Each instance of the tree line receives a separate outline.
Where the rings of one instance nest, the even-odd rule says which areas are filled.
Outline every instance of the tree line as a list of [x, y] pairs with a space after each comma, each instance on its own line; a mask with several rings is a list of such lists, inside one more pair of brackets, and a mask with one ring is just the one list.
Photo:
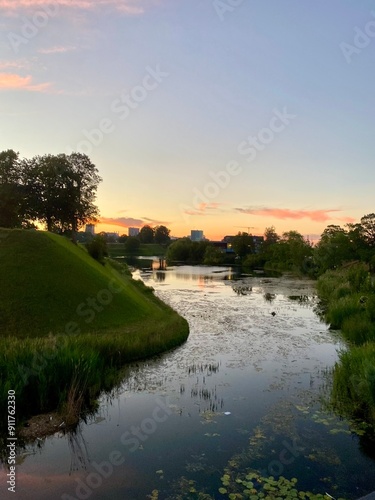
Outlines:
[[139, 249], [141, 244], [150, 244], [167, 245], [171, 242], [170, 235], [170, 229], [163, 225], [159, 225], [154, 228], [148, 225], [144, 225], [140, 230], [139, 234], [135, 236], [131, 236], [123, 235], [119, 237], [119, 242], [125, 244], [125, 251], [128, 253], [136, 253]]
[[98, 208], [95, 203], [97, 189], [99, 184], [102, 180], [95, 165], [91, 161], [87, 155], [79, 153], [37, 156], [30, 159], [20, 159], [19, 154], [13, 150], [0, 151], [0, 227], [11, 228], [34, 228], [38, 223], [44, 225], [48, 231], [71, 234], [74, 241], [76, 231], [87, 222], [95, 222], [99, 213]]
[[255, 254], [250, 251], [243, 262], [245, 266], [252, 267], [260, 266], [282, 271], [286, 270], [297, 271], [315, 277], [322, 275], [328, 270], [337, 269], [348, 262], [359, 261], [368, 264], [371, 271], [375, 271], [375, 213], [363, 215], [359, 223], [350, 223], [342, 227], [338, 225], [328, 225], [324, 230], [318, 243], [314, 245], [306, 238], [297, 231], [284, 232], [281, 236], [277, 234], [274, 227], [266, 228], [264, 236], [264, 240], [259, 253]]
[[279, 235], [273, 226], [266, 228], [263, 237], [255, 237], [251, 234], [244, 232], [240, 232], [229, 240], [229, 244], [234, 253], [223, 253], [220, 249], [213, 246], [209, 241], [193, 242], [188, 238], [181, 239], [171, 244], [168, 249], [167, 256], [168, 261], [195, 263], [201, 263], [210, 265], [229, 264], [237, 263], [246, 268], [262, 268], [278, 271], [291, 271], [317, 277], [331, 269], [336, 269], [349, 262], [358, 261], [368, 264], [371, 271], [375, 271], [375, 214], [371, 213], [362, 217], [359, 223], [348, 224], [344, 227], [336, 225], [330, 225], [324, 230], [318, 243], [314, 245], [298, 231], [290, 230]]

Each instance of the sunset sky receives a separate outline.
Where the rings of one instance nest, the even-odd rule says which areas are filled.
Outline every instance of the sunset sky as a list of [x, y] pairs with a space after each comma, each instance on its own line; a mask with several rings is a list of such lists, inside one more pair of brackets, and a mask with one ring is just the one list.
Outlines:
[[373, 0], [65, 0], [0, 0], [0, 93], [1, 107], [0, 150], [15, 149], [22, 157], [78, 151], [88, 154], [103, 178], [97, 196], [102, 220], [97, 229], [127, 233], [127, 226], [166, 224], [175, 236], [190, 234], [190, 229], [203, 229], [206, 236], [215, 239], [249, 229], [254, 234], [263, 234], [264, 228], [273, 225], [279, 233], [293, 229], [314, 238], [329, 224], [343, 225], [375, 210], [375, 91], [375, 5]]

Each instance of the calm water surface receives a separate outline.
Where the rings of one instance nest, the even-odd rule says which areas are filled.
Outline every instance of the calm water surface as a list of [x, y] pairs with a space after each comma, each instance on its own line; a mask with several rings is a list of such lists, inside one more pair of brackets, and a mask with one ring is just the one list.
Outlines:
[[[145, 499], [157, 490], [159, 499], [198, 498], [198, 492], [205, 492], [215, 499], [229, 498], [219, 492], [224, 469], [228, 467], [239, 472], [254, 468], [266, 476], [298, 478], [298, 490], [329, 494], [336, 498], [354, 499], [375, 489], [375, 461], [362, 451], [365, 446], [351, 424], [324, 410], [322, 401], [329, 388], [329, 371], [337, 359], [339, 349], [345, 348], [337, 334], [329, 331], [314, 312], [317, 301], [313, 282], [290, 277], [236, 276], [230, 268], [179, 266], [165, 271], [135, 271], [134, 277], [153, 287], [157, 295], [189, 320], [191, 334], [187, 342], [179, 348], [150, 361], [131, 365], [120, 388], [113, 395], [101, 397], [99, 412], [72, 435], [55, 435], [20, 451], [17, 469], [17, 499]], [[5, 492], [3, 470], [1, 492]]]

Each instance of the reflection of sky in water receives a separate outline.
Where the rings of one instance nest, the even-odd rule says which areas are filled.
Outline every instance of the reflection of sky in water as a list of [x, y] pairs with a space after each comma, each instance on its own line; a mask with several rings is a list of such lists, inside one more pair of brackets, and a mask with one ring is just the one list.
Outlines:
[[[93, 464], [107, 459], [113, 450], [118, 450], [125, 461], [89, 497], [95, 499], [144, 499], [154, 488], [162, 491], [160, 498], [176, 499], [178, 492], [172, 485], [181, 476], [198, 481], [200, 488], [206, 487], [219, 498], [217, 491], [223, 469], [234, 454], [247, 449], [255, 428], [266, 434], [263, 452], [259, 457], [246, 458], [248, 467], [266, 468], [283, 448], [284, 439], [296, 439], [304, 449], [298, 459], [285, 468], [284, 476], [299, 478], [301, 489], [317, 488], [316, 492], [330, 492], [335, 498], [349, 495], [352, 499], [375, 488], [374, 464], [359, 451], [357, 438], [347, 433], [348, 425], [332, 415], [329, 426], [311, 418], [319, 408], [319, 394], [326, 379], [325, 372], [337, 361], [337, 350], [343, 346], [314, 313], [316, 298], [313, 282], [288, 277], [280, 278], [241, 276], [234, 281], [227, 279], [234, 275], [230, 269], [182, 266], [162, 271], [136, 271], [134, 277], [144, 279], [146, 284], [155, 288], [155, 293], [189, 320], [190, 336], [183, 346], [148, 361], [133, 364], [126, 368], [124, 382], [112, 398], [102, 397], [98, 414], [86, 424], [81, 425], [81, 434], [73, 444], [65, 437], [49, 438], [40, 453], [27, 457], [19, 470], [18, 498], [48, 500], [52, 492], [74, 495], [78, 478], [85, 479]], [[158, 423], [150, 436], [143, 434], [144, 441], [132, 434], [132, 428], [138, 428], [153, 415], [159, 400], [167, 401], [170, 414], [165, 422]], [[134, 441], [121, 442], [124, 433]], [[76, 469], [70, 476], [71, 457]], [[88, 464], [86, 472], [82, 467], [85, 460]], [[324, 482], [321, 478], [331, 478], [331, 482]], [[137, 439], [139, 447], [132, 450]], [[42, 472], [47, 479], [41, 481]]]

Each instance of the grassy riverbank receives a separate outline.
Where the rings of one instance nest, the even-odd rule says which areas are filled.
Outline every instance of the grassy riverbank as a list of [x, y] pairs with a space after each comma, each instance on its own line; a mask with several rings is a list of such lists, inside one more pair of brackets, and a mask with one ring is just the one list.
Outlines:
[[30, 415], [59, 408], [74, 417], [82, 406], [97, 395], [103, 389], [109, 389], [118, 378], [118, 369], [127, 362], [145, 358], [172, 348], [184, 342], [188, 335], [188, 323], [169, 307], [154, 296], [151, 290], [139, 282], [132, 280], [126, 268], [108, 262], [103, 266], [91, 258], [84, 248], [79, 247], [62, 237], [40, 231], [0, 230], [0, 411], [5, 415], [8, 390], [15, 390], [18, 421]]
[[340, 361], [335, 365], [333, 381], [332, 403], [343, 415], [364, 419], [375, 427], [375, 287], [366, 265], [358, 264], [347, 268], [342, 268], [336, 271], [328, 271], [318, 279], [317, 288], [325, 310], [325, 318], [333, 329], [340, 329], [343, 336], [348, 342], [348, 350], [340, 354]]

